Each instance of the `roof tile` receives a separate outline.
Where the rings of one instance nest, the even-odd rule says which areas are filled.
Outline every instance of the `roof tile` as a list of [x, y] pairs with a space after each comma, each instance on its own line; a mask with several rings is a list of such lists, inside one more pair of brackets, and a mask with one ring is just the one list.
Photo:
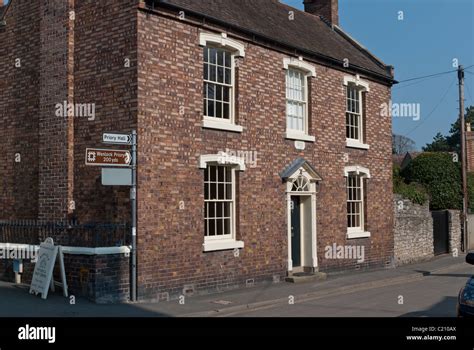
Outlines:
[[[330, 27], [318, 16], [312, 15], [283, 4], [276, 0], [191, 0], [161, 0], [157, 2], [168, 4], [222, 21], [230, 25], [250, 31], [294, 48], [341, 61], [348, 59], [351, 65], [359, 67], [390, 79], [392, 78], [384, 67], [359, 48]], [[289, 11], [295, 11], [293, 21], [289, 17]]]

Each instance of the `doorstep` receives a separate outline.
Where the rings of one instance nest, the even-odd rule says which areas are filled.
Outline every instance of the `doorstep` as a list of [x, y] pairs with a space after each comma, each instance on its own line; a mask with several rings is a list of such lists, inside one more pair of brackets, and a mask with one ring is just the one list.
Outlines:
[[327, 274], [326, 273], [318, 272], [300, 272], [296, 273], [293, 273], [287, 277], [285, 279], [286, 282], [293, 283], [298, 283], [313, 282], [319, 280], [326, 280], [327, 276]]

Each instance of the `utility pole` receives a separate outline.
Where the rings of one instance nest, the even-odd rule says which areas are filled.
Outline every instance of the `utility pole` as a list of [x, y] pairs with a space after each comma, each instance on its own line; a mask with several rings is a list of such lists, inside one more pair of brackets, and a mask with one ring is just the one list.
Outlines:
[[463, 233], [463, 240], [464, 252], [467, 252], [468, 248], [467, 235], [468, 237], [467, 228], [467, 208], [468, 204], [467, 181], [467, 166], [466, 143], [466, 126], [464, 114], [464, 69], [461, 64], [458, 68], [459, 94], [460, 128], [461, 126], [461, 146], [462, 168], [462, 179], [463, 201], [462, 225]]

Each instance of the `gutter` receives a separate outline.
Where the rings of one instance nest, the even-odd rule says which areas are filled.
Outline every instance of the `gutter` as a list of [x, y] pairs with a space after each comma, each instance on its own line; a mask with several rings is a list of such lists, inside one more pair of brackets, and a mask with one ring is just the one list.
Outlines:
[[[206, 21], [227, 28], [236, 30], [252, 38], [249, 40], [255, 42], [256, 37], [272, 43], [275, 43], [292, 52], [297, 55], [298, 52], [308, 56], [316, 58], [316, 63], [320, 63], [318, 60], [333, 68], [351, 73], [362, 73], [386, 84], [391, 85], [398, 83], [394, 79], [389, 77], [355, 65], [351, 65], [353, 71], [347, 69], [343, 69], [343, 61], [324, 55], [320, 53], [292, 46], [287, 43], [268, 37], [264, 35], [221, 20], [210, 16], [175, 5], [169, 3], [165, 0], [156, 0], [159, 6], [169, 10], [180, 11], [184, 11], [193, 17], [201, 18], [203, 19], [202, 24], [205, 25]], [[155, 5], [155, 1], [151, 0], [147, 0], [146, 3], [141, 2], [138, 6], [140, 10], [150, 13], [156, 14]]]

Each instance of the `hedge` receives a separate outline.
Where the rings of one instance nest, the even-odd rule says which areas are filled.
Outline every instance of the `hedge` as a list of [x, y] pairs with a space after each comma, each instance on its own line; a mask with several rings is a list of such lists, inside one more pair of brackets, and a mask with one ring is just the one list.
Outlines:
[[[393, 189], [394, 193], [398, 194], [414, 203], [422, 205], [428, 200], [428, 196], [427, 192], [424, 187], [420, 184], [414, 182], [409, 184], [405, 183], [404, 179], [400, 174], [400, 166], [394, 166], [393, 171]], [[473, 178], [473, 186], [474, 184], [474, 176]]]
[[[432, 153], [426, 152], [415, 158], [400, 174], [408, 184], [419, 183], [427, 190], [430, 201], [430, 207], [432, 210], [453, 209], [462, 209], [462, 198], [461, 165], [453, 155], [449, 153]], [[472, 186], [474, 190], [474, 180]]]

